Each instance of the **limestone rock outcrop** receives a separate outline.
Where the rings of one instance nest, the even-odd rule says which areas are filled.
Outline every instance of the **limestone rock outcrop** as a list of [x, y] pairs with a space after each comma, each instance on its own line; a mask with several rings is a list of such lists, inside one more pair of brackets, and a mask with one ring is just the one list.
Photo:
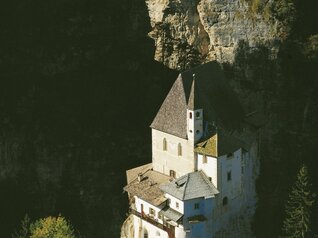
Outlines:
[[243, 0], [199, 0], [195, 1], [191, 0], [146, 0], [149, 13], [152, 30], [148, 35], [154, 39], [156, 48], [154, 58], [170, 68], [183, 70], [198, 64], [215, 60], [219, 62], [227, 62], [231, 63], [234, 61], [235, 51], [239, 46], [239, 42], [245, 42], [249, 47], [253, 47], [259, 44], [268, 45], [275, 57], [277, 50], [277, 41], [283, 38], [286, 31], [282, 23], [270, 15], [269, 9], [273, 1], [262, 2], [262, 10], [259, 11], [249, 3]]

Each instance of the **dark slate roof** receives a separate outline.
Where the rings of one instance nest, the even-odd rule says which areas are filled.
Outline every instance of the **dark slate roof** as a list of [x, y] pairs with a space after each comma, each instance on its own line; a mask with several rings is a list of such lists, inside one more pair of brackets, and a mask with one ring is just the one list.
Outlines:
[[151, 125], [152, 128], [161, 131], [183, 138], [187, 139], [186, 120], [186, 110], [204, 109], [203, 110], [204, 121], [215, 122], [225, 128], [231, 130], [233, 130], [237, 128], [242, 120], [244, 114], [243, 113], [242, 108], [235, 94], [230, 88], [227, 83], [223, 72], [219, 64], [215, 62], [211, 62], [179, 74], [179, 75], [168, 94]]
[[178, 220], [180, 220], [183, 215], [183, 214], [178, 212], [173, 209], [171, 209], [171, 208], [167, 206], [161, 210], [160, 213], [167, 217], [168, 218], [176, 222], [178, 222]]
[[185, 175], [166, 184], [160, 186], [163, 192], [165, 192], [182, 201], [196, 198], [205, 197], [209, 197], [213, 196], [219, 192], [208, 178], [203, 171], [197, 171]]
[[183, 138], [187, 138], [186, 109], [187, 111], [186, 103], [186, 99], [184, 91], [184, 86], [181, 75], [179, 76], [173, 85], [170, 91], [165, 99], [154, 120], [151, 125], [152, 128]]

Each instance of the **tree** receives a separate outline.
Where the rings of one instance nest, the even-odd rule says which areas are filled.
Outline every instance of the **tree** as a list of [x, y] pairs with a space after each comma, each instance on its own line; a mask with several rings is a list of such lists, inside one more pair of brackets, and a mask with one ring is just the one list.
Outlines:
[[293, 186], [286, 205], [285, 211], [286, 215], [285, 219], [283, 223], [283, 237], [288, 238], [304, 238], [309, 236], [310, 232], [310, 224], [311, 214], [313, 206], [315, 200], [315, 196], [312, 192], [311, 184], [309, 178], [307, 167], [303, 165], [300, 170], [297, 176], [297, 180]]
[[74, 231], [71, 225], [65, 218], [60, 216], [56, 217], [51, 217], [51, 216], [46, 218], [40, 219], [31, 224], [30, 229], [30, 238], [75, 238]]
[[12, 238], [28, 238], [29, 236], [30, 219], [28, 215], [26, 214], [21, 222], [21, 227], [19, 231], [16, 231], [13, 235], [12, 233]]

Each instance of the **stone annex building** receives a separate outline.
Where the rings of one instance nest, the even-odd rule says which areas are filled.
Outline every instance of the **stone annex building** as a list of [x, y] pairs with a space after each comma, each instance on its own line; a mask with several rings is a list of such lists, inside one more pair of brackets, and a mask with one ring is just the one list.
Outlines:
[[225, 229], [233, 217], [241, 216], [249, 205], [248, 196], [249, 186], [253, 186], [250, 182], [252, 167], [250, 160], [249, 146], [241, 140], [239, 133], [234, 133], [234, 129], [238, 127], [243, 115], [239, 102], [226, 83], [220, 66], [216, 63], [210, 63], [179, 74], [151, 125], [152, 131], [152, 163], [147, 164], [127, 171], [127, 185], [123, 189], [128, 192], [130, 204], [130, 213], [132, 217], [134, 238], [204, 238], [219, 237], [220, 231]]

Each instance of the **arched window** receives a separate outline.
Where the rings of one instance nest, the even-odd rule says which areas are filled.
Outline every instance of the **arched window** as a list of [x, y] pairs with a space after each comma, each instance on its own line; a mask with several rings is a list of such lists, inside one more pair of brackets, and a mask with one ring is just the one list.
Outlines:
[[165, 137], [163, 140], [163, 150], [166, 151], [167, 149], [167, 141]]
[[174, 170], [170, 170], [169, 173], [170, 177], [175, 178], [176, 176], [176, 172]]
[[148, 232], [145, 228], [144, 231], [144, 236], [142, 237], [147, 238], [148, 238]]
[[196, 118], [199, 118], [200, 116], [200, 112], [198, 110], [196, 113]]
[[192, 119], [192, 112], [189, 113], [189, 118]]
[[178, 145], [178, 156], [182, 156], [182, 146], [180, 142]]
[[223, 202], [223, 206], [226, 206], [228, 203], [228, 198], [226, 197], [224, 197], [223, 200], [222, 204]]

